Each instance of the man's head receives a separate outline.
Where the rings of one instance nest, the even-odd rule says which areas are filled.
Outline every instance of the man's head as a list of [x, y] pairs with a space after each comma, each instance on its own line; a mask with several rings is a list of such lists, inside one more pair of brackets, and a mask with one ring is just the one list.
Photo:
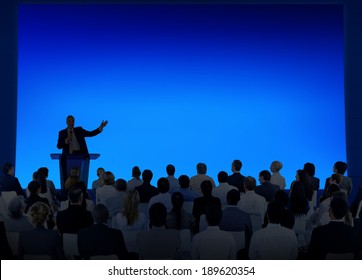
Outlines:
[[206, 174], [207, 170], [207, 167], [205, 163], [198, 163], [196, 167], [197, 171], [197, 174]]
[[216, 205], [213, 205], [213, 204], [207, 208], [205, 212], [205, 216], [208, 226], [218, 226], [221, 220], [222, 216], [222, 212], [221, 208]]
[[156, 227], [160, 227], [165, 225], [165, 223], [167, 215], [167, 210], [165, 205], [161, 203], [153, 203], [149, 210], [149, 217], [151, 225]]
[[157, 186], [161, 194], [162, 193], [167, 193], [169, 190], [169, 182], [167, 178], [163, 177], [161, 177], [157, 182]]
[[340, 161], [338, 161], [334, 164], [333, 171], [342, 175], [346, 172], [347, 168], [347, 163]]
[[132, 169], [132, 177], [139, 178], [141, 176], [141, 172], [139, 167], [138, 166], [134, 166]]
[[166, 171], [169, 177], [170, 176], [174, 176], [175, 172], [175, 168], [174, 165], [170, 164], [169, 163], [166, 167]]
[[242, 162], [239, 160], [234, 160], [232, 163], [232, 172], [240, 172], [240, 171], [242, 167]]
[[227, 201], [228, 205], [237, 205], [240, 200], [240, 194], [239, 190], [234, 189], [230, 190], [227, 194]]
[[69, 129], [73, 129], [74, 128], [75, 120], [73, 116], [72, 115], [68, 115], [70, 116], [67, 116], [66, 121], [66, 123]]
[[68, 190], [68, 198], [71, 204], [77, 205], [81, 205], [81, 204], [83, 200], [83, 194], [82, 190], [78, 187], [74, 186], [71, 186]]
[[145, 169], [142, 173], [142, 180], [147, 183], [150, 183], [153, 177], [153, 174], [151, 170]]
[[330, 204], [329, 215], [332, 220], [338, 220], [343, 219], [348, 212], [349, 211], [349, 207], [347, 202], [344, 198], [340, 197], [335, 197], [331, 200]]
[[106, 224], [108, 221], [109, 217], [109, 213], [107, 207], [103, 204], [100, 203], [100, 204], [95, 205], [93, 209], [92, 215], [93, 215], [94, 222], [97, 224], [102, 224], [100, 223]]
[[247, 176], [246, 178], [245, 176], [244, 184], [244, 188], [246, 192], [249, 191], [254, 191], [256, 187], [256, 182], [255, 178], [251, 177], [252, 176]]
[[2, 170], [4, 175], [9, 175], [14, 176], [14, 165], [8, 162], [4, 164], [3, 163]]
[[220, 171], [218, 174], [218, 182], [221, 183], [227, 183], [228, 181], [228, 174], [224, 171]]
[[115, 183], [115, 189], [120, 192], [128, 190], [127, 189], [127, 184], [126, 180], [122, 179], [117, 179]]
[[275, 201], [271, 201], [268, 205], [267, 209], [267, 213], [268, 219], [270, 223], [279, 224], [280, 224], [281, 218], [282, 213], [283, 209], [282, 205], [279, 202]]
[[206, 180], [202, 182], [200, 186], [202, 192], [205, 197], [210, 197], [212, 194], [212, 184], [210, 180]]
[[270, 181], [271, 177], [271, 173], [267, 170], [262, 170], [259, 174], [259, 180], [262, 185], [265, 181], [266, 182]]
[[180, 175], [178, 179], [180, 186], [180, 188], [189, 188], [190, 180], [188, 176], [186, 175], [181, 175], [181, 177]]

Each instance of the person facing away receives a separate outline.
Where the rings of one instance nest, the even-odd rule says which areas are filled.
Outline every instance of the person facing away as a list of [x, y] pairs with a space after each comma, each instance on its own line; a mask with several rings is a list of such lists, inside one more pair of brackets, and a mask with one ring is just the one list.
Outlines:
[[218, 174], [218, 180], [219, 184], [217, 187], [213, 188], [212, 192], [213, 196], [217, 197], [221, 200], [222, 208], [224, 208], [227, 204], [227, 195], [229, 191], [233, 189], [238, 190], [238, 188], [229, 184], [228, 183], [228, 174], [224, 171], [220, 171]]
[[100, 188], [97, 189], [96, 194], [96, 204], [101, 203], [107, 206], [106, 204], [106, 200], [110, 197], [114, 196], [116, 194], [115, 185], [115, 177], [113, 173], [109, 171], [106, 171], [103, 176], [104, 176], [104, 185]]
[[141, 173], [140, 168], [138, 166], [134, 166], [132, 169], [132, 179], [130, 179], [127, 183], [127, 190], [134, 190], [135, 187], [140, 186], [143, 182], [141, 178], [140, 179]]
[[[348, 164], [342, 161], [336, 161], [333, 167], [333, 172], [339, 174], [341, 177], [341, 182], [340, 180], [339, 187], [342, 189], [340, 190], [346, 192], [348, 196], [349, 196], [352, 190], [352, 179], [344, 175], [347, 170]], [[330, 179], [331, 178], [327, 178], [325, 184], [325, 188], [329, 187], [328, 186], [328, 183]]]
[[169, 188], [170, 188], [168, 179], [164, 177], [161, 177], [157, 182], [157, 187], [160, 193], [150, 198], [148, 208], [149, 209], [153, 204], [158, 202], [163, 204], [166, 208], [169, 213], [172, 209], [171, 195], [169, 192]]
[[143, 183], [137, 187], [135, 187], [135, 191], [136, 189], [139, 193], [140, 197], [140, 203], [148, 203], [152, 197], [158, 194], [159, 194], [159, 190], [151, 184], [152, 178], [153, 178], [153, 174], [151, 170], [145, 169], [142, 173], [142, 177]]
[[181, 192], [174, 192], [171, 197], [172, 206], [172, 210], [167, 214], [166, 223], [166, 227], [169, 229], [176, 229], [180, 230], [183, 229], [187, 229], [192, 230], [194, 225], [194, 219], [193, 215], [185, 211], [182, 207], [184, 202], [184, 198]]
[[102, 167], [98, 167], [100, 168], [97, 168], [96, 174], [98, 178], [92, 182], [92, 190], [95, 196], [96, 194], [96, 190], [104, 185], [104, 177], [105, 169]]
[[48, 179], [49, 173], [49, 169], [46, 167], [41, 167], [36, 171], [39, 172], [44, 176], [46, 182], [46, 186], [47, 186], [51, 193], [52, 201], [57, 204], [58, 199], [57, 194], [57, 192], [53, 181]]
[[178, 179], [180, 187], [179, 192], [182, 193], [182, 194], [184, 198], [184, 202], [193, 202], [195, 198], [200, 196], [200, 194], [195, 192], [190, 189], [190, 180], [188, 176], [186, 175], [180, 175]]
[[107, 224], [109, 217], [109, 213], [106, 206], [100, 203], [100, 204], [95, 205], [92, 213], [94, 221], [94, 223], [91, 227], [80, 230], [78, 234], [78, 248], [81, 258], [88, 259], [92, 256], [105, 255], [116, 255], [120, 259], [128, 259], [128, 251], [126, 247], [123, 235], [121, 230], [114, 229], [107, 226]]
[[286, 186], [286, 182], [284, 177], [280, 174], [280, 170], [282, 169], [283, 165], [280, 161], [274, 161], [271, 163], [270, 170], [272, 173], [270, 181], [271, 183], [279, 186], [281, 190], [284, 190]]
[[275, 193], [281, 188], [277, 185], [273, 184], [270, 182], [271, 178], [271, 173], [267, 170], [263, 170], [259, 173], [259, 177], [260, 185], [255, 188], [255, 193], [259, 194], [265, 198], [267, 202], [271, 202], [274, 198]]
[[48, 199], [39, 196], [41, 189], [41, 185], [39, 181], [31, 181], [28, 185], [28, 189], [30, 194], [28, 198], [25, 201], [26, 206], [25, 209], [25, 213], [27, 213], [31, 206], [37, 202], [41, 202], [45, 203], [50, 209], [50, 205]]
[[15, 169], [13, 164], [6, 162], [8, 163], [3, 164], [2, 168], [3, 176], [0, 177], [0, 194], [1, 192], [10, 191], [14, 191], [19, 195], [25, 196], [25, 194], [22, 188], [21, 187], [19, 180], [15, 177]]
[[206, 180], [210, 181], [212, 185], [213, 189], [216, 186], [214, 181], [210, 176], [206, 175], [207, 169], [207, 167], [205, 163], [198, 163], [196, 167], [197, 173], [198, 174], [190, 178], [190, 189], [196, 192], [201, 193], [201, 183]]
[[29, 230], [33, 228], [33, 227], [28, 217], [29, 216], [24, 215], [25, 210], [25, 206], [24, 197], [22, 196], [16, 196], [9, 202], [8, 207], [8, 215], [5, 217], [4, 222], [6, 230], [6, 231], [11, 232], [20, 232]]
[[348, 204], [346, 200], [340, 197], [331, 199], [329, 211], [330, 221], [328, 224], [314, 228], [312, 232], [311, 238], [308, 250], [309, 259], [325, 259], [328, 253], [351, 253], [356, 254], [359, 249], [358, 244], [358, 237], [356, 229], [344, 223], [344, 218], [349, 210]]
[[236, 259], [236, 247], [235, 240], [232, 234], [226, 231], [220, 229], [219, 225], [222, 217], [222, 211], [220, 207], [215, 205], [211, 205], [211, 206], [207, 208], [205, 215], [207, 224], [206, 230], [196, 234], [192, 239], [191, 252], [192, 259], [211, 260], [213, 259], [220, 260]]
[[245, 176], [243, 176], [240, 172], [240, 171], [242, 167], [242, 162], [239, 160], [234, 160], [232, 163], [231, 169], [233, 173], [233, 174], [228, 177], [228, 183], [233, 186], [237, 187], [240, 192], [245, 192], [244, 188], [244, 184]]
[[97, 129], [90, 131], [86, 130], [81, 127], [75, 127], [75, 119], [73, 115], [68, 115], [66, 119], [67, 128], [63, 129], [64, 130], [59, 131], [58, 137], [57, 148], [62, 150], [62, 154], [89, 154], [86, 142], [84, 137], [92, 137], [97, 135], [102, 132], [104, 127], [107, 125], [108, 121], [102, 121], [100, 125]]
[[107, 207], [111, 218], [117, 214], [121, 212], [124, 206], [124, 198], [126, 194], [127, 188], [127, 182], [123, 179], [120, 178], [115, 181], [115, 188], [116, 192], [111, 196], [106, 199], [105, 204]]
[[315, 170], [316, 172], [315, 165], [312, 163], [308, 162], [304, 164], [304, 168], [303, 168], [307, 173], [310, 177], [313, 191], [318, 191], [320, 187], [320, 179], [316, 177], [315, 176]]
[[267, 212], [268, 222], [267, 226], [254, 232], [251, 239], [249, 250], [249, 258], [253, 260], [255, 259], [264, 260], [293, 260], [297, 259], [298, 253], [298, 242], [297, 237], [294, 231], [288, 228], [286, 228], [280, 225], [281, 216], [283, 209], [281, 205], [277, 201], [273, 201], [268, 204]]
[[166, 178], [168, 179], [170, 187], [169, 192], [173, 193], [171, 192], [179, 191], [180, 188], [179, 181], [174, 177], [175, 173], [175, 166], [171, 164], [168, 164], [166, 167], [166, 171], [168, 176]]
[[27, 254], [32, 255], [45, 255], [49, 256], [53, 259], [65, 259], [64, 251], [63, 250], [61, 241], [61, 237], [58, 231], [50, 229], [48, 229], [45, 225], [51, 213], [50, 208], [48, 205], [42, 202], [37, 202], [33, 204], [29, 210], [29, 216], [34, 228], [28, 231], [20, 232], [19, 239], [20, 252], [20, 256], [23, 256]]
[[78, 233], [80, 229], [87, 228], [92, 226], [94, 222], [91, 213], [82, 207], [83, 197], [83, 191], [78, 187], [74, 186], [68, 189], [68, 197], [70, 206], [66, 209], [57, 213], [56, 220], [57, 227], [60, 233]]

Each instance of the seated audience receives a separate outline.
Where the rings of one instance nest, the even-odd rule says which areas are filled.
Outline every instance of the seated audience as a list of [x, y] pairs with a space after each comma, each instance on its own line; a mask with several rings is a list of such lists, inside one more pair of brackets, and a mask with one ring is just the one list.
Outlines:
[[267, 202], [269, 202], [273, 200], [275, 195], [275, 192], [279, 190], [281, 188], [277, 185], [273, 184], [270, 182], [271, 178], [271, 174], [269, 171], [265, 170], [264, 170], [259, 173], [259, 180], [261, 185], [257, 186], [255, 189], [255, 193], [260, 195], [264, 197]]
[[174, 192], [171, 197], [172, 207], [172, 211], [167, 214], [166, 223], [166, 227], [169, 229], [176, 229], [180, 230], [183, 229], [187, 229], [192, 230], [194, 226], [194, 219], [193, 215], [184, 211], [182, 207], [184, 202], [184, 199], [182, 193], [178, 192]]
[[22, 196], [15, 196], [10, 202], [8, 206], [8, 215], [5, 219], [4, 222], [6, 230], [6, 231], [11, 232], [20, 232], [29, 230], [33, 228], [33, 226], [30, 221], [28, 217], [29, 216], [24, 215], [25, 210], [25, 206], [24, 197]]
[[24, 196], [25, 194], [22, 188], [21, 187], [19, 180], [14, 176], [15, 172], [15, 169], [13, 164], [9, 163], [5, 163], [2, 167], [3, 176], [0, 177], [0, 193], [4, 191], [14, 191], [18, 194], [16, 195], [20, 195]]
[[283, 165], [280, 161], [274, 161], [271, 163], [270, 170], [272, 173], [270, 181], [272, 184], [277, 185], [279, 186], [281, 190], [284, 190], [286, 186], [286, 181], [284, 177], [280, 174], [280, 170], [282, 169]]
[[169, 192], [169, 182], [167, 178], [163, 177], [161, 177], [157, 182], [157, 187], [160, 193], [150, 198], [148, 206], [148, 210], [154, 203], [158, 203], [158, 202], [163, 204], [166, 206], [167, 212], [170, 212], [172, 210], [171, 195]]
[[233, 186], [228, 184], [228, 174], [224, 171], [222, 171], [218, 173], [218, 179], [219, 185], [212, 189], [212, 195], [219, 198], [221, 202], [222, 206], [222, 208], [226, 207], [227, 203], [227, 198], [226, 198], [229, 191], [233, 189], [238, 190], [237, 187]]
[[103, 204], [107, 206], [106, 204], [106, 200], [110, 197], [114, 196], [116, 194], [115, 185], [115, 177], [113, 173], [109, 171], [106, 171], [103, 176], [104, 176], [104, 184], [102, 187], [98, 188], [97, 187], [96, 196], [96, 204], [102, 203]]
[[128, 252], [124, 240], [123, 236], [122, 231], [115, 229], [109, 228], [107, 224], [109, 217], [109, 213], [105, 205], [100, 203], [94, 206], [92, 215], [93, 215], [94, 224], [91, 227], [80, 230], [78, 234], [78, 248], [81, 258], [88, 259], [92, 256], [107, 255], [116, 255], [120, 259], [128, 259]]
[[179, 191], [180, 187], [179, 182], [174, 176], [175, 172], [175, 166], [171, 164], [168, 164], [166, 167], [166, 171], [168, 176], [166, 177], [169, 182], [169, 187], [170, 185], [169, 192], [173, 193], [171, 192]]
[[249, 258], [253, 260], [292, 260], [297, 259], [298, 253], [298, 241], [295, 232], [292, 230], [284, 227], [280, 225], [281, 214], [283, 209], [279, 203], [273, 201], [268, 204], [267, 212], [268, 222], [267, 226], [253, 233], [251, 240], [249, 251]]
[[241, 192], [245, 192], [244, 187], [244, 182], [245, 176], [242, 175], [240, 171], [242, 167], [242, 162], [239, 160], [234, 160], [232, 163], [231, 169], [233, 173], [229, 176], [228, 177], [228, 184], [236, 187]]
[[158, 194], [159, 194], [159, 190], [151, 184], [152, 178], [153, 178], [153, 174], [151, 170], [150, 170], [147, 169], [142, 172], [142, 177], [143, 183], [135, 188], [139, 193], [140, 199], [140, 203], [148, 203], [152, 197]]

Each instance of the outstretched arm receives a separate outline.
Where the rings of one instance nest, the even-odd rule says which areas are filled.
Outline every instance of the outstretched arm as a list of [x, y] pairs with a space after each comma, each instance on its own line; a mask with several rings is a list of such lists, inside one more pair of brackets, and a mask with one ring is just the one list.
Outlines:
[[107, 119], [105, 122], [103, 119], [98, 129], [101, 133], [102, 132], [104, 127], [108, 124], [108, 123]]

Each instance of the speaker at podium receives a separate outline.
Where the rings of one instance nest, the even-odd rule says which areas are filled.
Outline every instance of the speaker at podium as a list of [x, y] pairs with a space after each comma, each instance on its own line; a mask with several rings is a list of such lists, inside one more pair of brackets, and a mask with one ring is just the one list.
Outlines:
[[64, 189], [65, 183], [70, 174], [71, 169], [76, 168], [80, 169], [80, 180], [84, 182], [88, 189], [88, 180], [90, 160], [94, 160], [99, 158], [100, 154], [65, 154], [55, 153], [50, 155], [51, 159], [59, 161], [60, 179], [60, 183], [61, 189]]

